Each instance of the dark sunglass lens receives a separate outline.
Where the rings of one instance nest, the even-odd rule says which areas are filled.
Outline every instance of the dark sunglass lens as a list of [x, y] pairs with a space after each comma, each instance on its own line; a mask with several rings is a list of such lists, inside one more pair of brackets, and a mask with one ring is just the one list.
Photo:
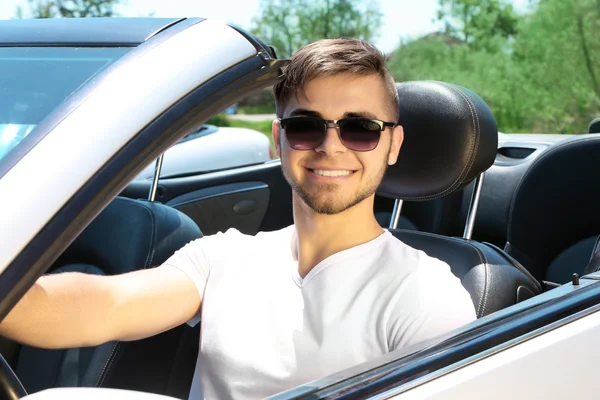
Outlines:
[[310, 150], [318, 147], [321, 143], [324, 136], [325, 126], [323, 122], [317, 119], [307, 118], [293, 118], [291, 119], [284, 120], [283, 128], [285, 129], [285, 134], [290, 147], [297, 150]]
[[344, 121], [340, 121], [340, 134], [343, 144], [349, 149], [357, 151], [370, 151], [377, 147], [381, 133], [381, 128], [377, 123], [368, 119], [349, 119]]

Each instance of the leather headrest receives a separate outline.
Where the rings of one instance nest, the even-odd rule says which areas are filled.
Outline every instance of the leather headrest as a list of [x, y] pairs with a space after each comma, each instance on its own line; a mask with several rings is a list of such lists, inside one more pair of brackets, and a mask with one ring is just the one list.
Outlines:
[[498, 133], [495, 119], [489, 107], [478, 95], [467, 89], [456, 85], [433, 81], [414, 81], [397, 84], [399, 96], [399, 123], [404, 129], [404, 141], [396, 164], [389, 167], [377, 193], [390, 198], [414, 201], [430, 200], [443, 197], [464, 187], [493, 164], [496, 156], [498, 141]]

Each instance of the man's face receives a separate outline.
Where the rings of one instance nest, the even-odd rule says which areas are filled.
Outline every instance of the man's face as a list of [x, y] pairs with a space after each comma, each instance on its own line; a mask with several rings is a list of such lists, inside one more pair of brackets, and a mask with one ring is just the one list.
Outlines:
[[[313, 150], [295, 150], [289, 147], [285, 134], [285, 129], [281, 129], [277, 120], [273, 125], [273, 132], [277, 153], [281, 160], [284, 176], [295, 192], [311, 209], [320, 214], [338, 214], [373, 196], [381, 181], [388, 165], [395, 164], [403, 137], [402, 127], [386, 128], [381, 134], [380, 140], [374, 151], [358, 152], [350, 150], [342, 145], [337, 128], [329, 128], [322, 144]], [[349, 116], [361, 116], [393, 123], [394, 117], [390, 105], [391, 100], [383, 80], [378, 75], [366, 76], [358, 76], [350, 74], [341, 74], [335, 76], [315, 78], [307, 84], [302, 92], [290, 100], [283, 113], [283, 117], [302, 115], [318, 116], [328, 120], [337, 120]]]

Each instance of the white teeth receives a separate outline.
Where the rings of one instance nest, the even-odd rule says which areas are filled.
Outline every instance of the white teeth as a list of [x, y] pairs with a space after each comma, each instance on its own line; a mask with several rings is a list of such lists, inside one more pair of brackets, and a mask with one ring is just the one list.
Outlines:
[[335, 177], [338, 176], [347, 176], [351, 174], [351, 171], [347, 170], [313, 170], [314, 173], [321, 176]]

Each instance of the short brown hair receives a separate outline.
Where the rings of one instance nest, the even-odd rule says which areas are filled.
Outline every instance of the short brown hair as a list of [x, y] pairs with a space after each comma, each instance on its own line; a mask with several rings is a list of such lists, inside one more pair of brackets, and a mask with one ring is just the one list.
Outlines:
[[344, 73], [350, 73], [364, 76], [375, 74], [380, 76], [384, 81], [390, 94], [391, 106], [396, 123], [398, 119], [398, 95], [395, 80], [385, 64], [386, 56], [370, 43], [363, 40], [343, 38], [339, 39], [323, 39], [309, 44], [301, 48], [292, 56], [291, 61], [285, 68], [283, 75], [278, 83], [273, 86], [277, 116], [281, 118], [288, 101], [304, 88], [307, 83], [316, 77], [337, 75]]

